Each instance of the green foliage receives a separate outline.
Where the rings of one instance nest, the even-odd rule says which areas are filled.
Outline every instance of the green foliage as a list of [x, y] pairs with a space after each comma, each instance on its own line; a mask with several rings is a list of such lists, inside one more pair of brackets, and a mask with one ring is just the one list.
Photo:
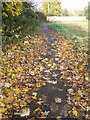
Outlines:
[[3, 8], [2, 15], [3, 13], [2, 20], [2, 30], [3, 28], [2, 38], [3, 48], [8, 44], [17, 43], [19, 41], [28, 34], [32, 34], [36, 29], [36, 26], [37, 28], [39, 21], [40, 23], [39, 16], [40, 15], [36, 15], [38, 14], [34, 12], [34, 7], [32, 3], [30, 2], [31, 3], [23, 2], [24, 3], [19, 2], [21, 3], [17, 2], [18, 3], [12, 2], [5, 2], [1, 4], [3, 4]]
[[64, 16], [69, 16], [69, 13], [67, 9], [66, 9], [62, 10], [62, 11], [61, 15]]
[[85, 15], [87, 19], [90, 20], [90, 6], [86, 6], [83, 11], [84, 17]]
[[54, 1], [50, 0], [47, 2], [43, 2], [43, 8], [42, 6], [41, 12], [42, 12], [47, 16], [60, 16], [61, 10], [61, 5], [60, 1], [56, 0], [57, 1], [53, 0]]
[[73, 16], [83, 16], [84, 15], [83, 10], [76, 9], [78, 10], [74, 10]]
[[[21, 29], [20, 29], [25, 34], [28, 33], [29, 35], [30, 31], [33, 31], [35, 29], [36, 23], [38, 22], [38, 17], [37, 14], [34, 12], [34, 7], [32, 3], [27, 4], [27, 3], [23, 3], [23, 5], [24, 7], [23, 7], [23, 13], [19, 16], [19, 19], [18, 19], [18, 25], [21, 25]], [[29, 33], [28, 32], [29, 32]]]
[[40, 21], [46, 21], [46, 17], [45, 14], [44, 14], [41, 12], [36, 12], [36, 14], [37, 14]]
[[2, 7], [3, 5], [3, 16], [9, 17], [7, 16], [10, 14], [13, 16], [17, 16], [21, 14], [22, 10], [22, 2], [3, 2]]
[[2, 10], [3, 8], [2, 15], [2, 30], [3, 28], [2, 38], [3, 48], [7, 42], [8, 44], [12, 43], [15, 38], [16, 41], [17, 37], [17, 35], [20, 25], [19, 27], [17, 23], [19, 15], [22, 13], [23, 7], [22, 3], [20, 2], [3, 2], [2, 5]]
[[84, 9], [84, 14], [88, 20], [88, 9], [87, 5]]

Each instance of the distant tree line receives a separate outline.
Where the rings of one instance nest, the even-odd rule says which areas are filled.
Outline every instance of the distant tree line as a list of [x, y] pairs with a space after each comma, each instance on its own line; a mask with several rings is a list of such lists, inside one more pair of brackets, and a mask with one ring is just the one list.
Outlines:
[[42, 7], [40, 11], [42, 12], [47, 16], [86, 16], [87, 20], [88, 18], [88, 7], [85, 7], [84, 10], [80, 10], [78, 9], [73, 11], [75, 12], [68, 11], [68, 9], [62, 9], [60, 0], [47, 0], [43, 2]]
[[42, 12], [47, 16], [60, 16], [61, 12], [61, 2], [58, 0], [45, 0], [47, 1], [43, 1], [42, 7], [40, 11]]

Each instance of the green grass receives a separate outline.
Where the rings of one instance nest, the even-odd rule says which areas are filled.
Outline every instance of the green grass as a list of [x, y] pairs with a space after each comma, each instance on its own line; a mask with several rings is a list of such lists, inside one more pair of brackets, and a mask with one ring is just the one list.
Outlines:
[[81, 22], [62, 22], [60, 23], [66, 26], [71, 28], [72, 29], [81, 31], [86, 33], [88, 30], [88, 21], [85, 21]]
[[83, 52], [86, 51], [87, 51], [87, 47], [88, 37], [88, 22], [86, 21], [82, 22], [53, 22], [51, 23], [50, 28], [54, 30], [55, 31], [61, 32], [60, 33], [61, 35], [65, 37], [66, 41], [69, 37], [70, 39], [69, 44], [73, 44], [75, 50], [78, 51], [78, 47], [82, 46], [81, 47]]
[[55, 30], [56, 31], [60, 31], [61, 34], [65, 36], [66, 40], [68, 37], [73, 38], [75, 35], [79, 37], [83, 37], [87, 36], [88, 26], [88, 22], [53, 22], [50, 27], [51, 28]]

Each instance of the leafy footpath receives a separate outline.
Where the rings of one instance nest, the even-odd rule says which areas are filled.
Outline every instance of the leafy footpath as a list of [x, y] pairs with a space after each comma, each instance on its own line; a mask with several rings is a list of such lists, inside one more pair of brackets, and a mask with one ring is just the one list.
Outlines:
[[[7, 48], [6, 52], [2, 52], [2, 70], [1, 75], [2, 79], [1, 82], [2, 93], [0, 101], [0, 118], [4, 118], [5, 119], [11, 117], [12, 117], [14, 111], [14, 115], [20, 115], [21, 117], [28, 116], [30, 117], [31, 113], [30, 114], [31, 108], [30, 109], [29, 106], [30, 102], [35, 101], [35, 103], [39, 106], [33, 111], [32, 111], [34, 115], [37, 115], [37, 117], [48, 117], [50, 111], [42, 111], [40, 107], [44, 101], [48, 95], [37, 99], [37, 93], [42, 86], [44, 87], [50, 84], [56, 85], [57, 83], [57, 74], [53, 72], [52, 76], [56, 79], [53, 81], [49, 79], [51, 78], [45, 77], [44, 77], [42, 73], [44, 72], [48, 74], [52, 70], [57, 70], [57, 65], [59, 66], [58, 68], [61, 72], [61, 74], [59, 78], [59, 81], [63, 81], [63, 82], [71, 84], [72, 88], [71, 88], [67, 90], [68, 96], [68, 104], [73, 107], [68, 111], [68, 114], [73, 114], [73, 118], [74, 117], [82, 119], [89, 119], [88, 113], [89, 109], [88, 104], [88, 92], [90, 92], [90, 88], [88, 88], [89, 77], [88, 76], [88, 70], [86, 66], [88, 63], [87, 58], [88, 56], [85, 51], [83, 54], [82, 49], [82, 48], [79, 44], [78, 50], [77, 52], [74, 48], [74, 44], [72, 42], [70, 45], [70, 39], [65, 39], [63, 35], [62, 37], [60, 32], [55, 32], [51, 30], [49, 36], [50, 40], [56, 41], [50, 45], [55, 48], [55, 60], [58, 62], [53, 62], [53, 57], [48, 58], [47, 59], [46, 54], [48, 47], [47, 42], [48, 38], [46, 34], [43, 30], [42, 27], [39, 34], [34, 34], [34, 36], [27, 36], [24, 38], [24, 42], [19, 42], [21, 43], [12, 46], [12, 48]], [[55, 98], [55, 103], [60, 104], [62, 104], [62, 99], [60, 98]], [[53, 110], [54, 103], [50, 108], [52, 112]], [[45, 58], [40, 57], [45, 55]], [[57, 107], [55, 107], [57, 112]]]
[[[58, 55], [61, 59], [60, 61], [61, 65], [61, 69], [62, 73], [61, 79], [69, 81], [71, 83], [73, 83], [72, 88], [74, 88], [69, 91], [70, 95], [71, 93], [70, 101], [72, 101], [73, 105], [73, 109], [72, 109], [76, 115], [80, 114], [82, 120], [84, 116], [87, 120], [89, 118], [88, 115], [89, 108], [88, 101], [89, 103], [88, 96], [90, 91], [89, 84], [88, 86], [89, 81], [88, 72], [89, 72], [88, 67], [89, 67], [88, 62], [88, 47], [87, 42], [88, 44], [87, 38], [86, 40], [83, 44], [80, 39], [80, 38], [71, 31], [70, 32], [68, 35], [68, 28], [61, 25], [55, 24], [52, 23], [50, 27], [50, 28], [56, 30], [54, 31], [59, 31], [58, 34], [64, 35], [58, 39], [58, 43], [60, 47], [58, 47]], [[85, 113], [87, 114], [85, 117]], [[54, 38], [55, 40], [55, 35]], [[73, 35], [73, 40], [72, 38]], [[70, 35], [72, 34], [72, 36]], [[70, 37], [71, 36], [71, 39]]]

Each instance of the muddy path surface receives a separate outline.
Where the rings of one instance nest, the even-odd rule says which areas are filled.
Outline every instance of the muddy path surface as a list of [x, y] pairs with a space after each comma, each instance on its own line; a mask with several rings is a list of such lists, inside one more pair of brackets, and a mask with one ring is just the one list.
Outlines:
[[[31, 113], [33, 113], [33, 111], [39, 107], [40, 107], [41, 110], [47, 113], [47, 118], [58, 118], [63, 117], [61, 118], [69, 117], [68, 112], [71, 108], [71, 106], [67, 104], [68, 99], [67, 92], [67, 91], [70, 87], [70, 83], [68, 86], [68, 83], [64, 82], [61, 80], [60, 81], [61, 72], [59, 68], [60, 64], [58, 62], [58, 57], [56, 56], [55, 55], [57, 47], [58, 46], [54, 45], [55, 44], [55, 40], [52, 39], [49, 34], [50, 34], [50, 32], [49, 27], [50, 23], [43, 26], [43, 30], [46, 32], [48, 39], [47, 43], [46, 43], [48, 48], [47, 51], [46, 55], [45, 56], [41, 56], [41, 59], [45, 59], [49, 61], [52, 59], [51, 63], [50, 64], [47, 63], [43, 64], [45, 67], [45, 64], [49, 64], [47, 66], [55, 66], [51, 68], [53, 69], [47, 68], [45, 69], [42, 74], [44, 79], [48, 79], [50, 80], [46, 82], [46, 86], [40, 88], [38, 92], [37, 97], [42, 99], [43, 101], [42, 105], [40, 106], [37, 105], [36, 102], [32, 102], [30, 105], [30, 109], [32, 110]], [[38, 117], [38, 115], [35, 116]], [[53, 44], [53, 47], [52, 45]]]

